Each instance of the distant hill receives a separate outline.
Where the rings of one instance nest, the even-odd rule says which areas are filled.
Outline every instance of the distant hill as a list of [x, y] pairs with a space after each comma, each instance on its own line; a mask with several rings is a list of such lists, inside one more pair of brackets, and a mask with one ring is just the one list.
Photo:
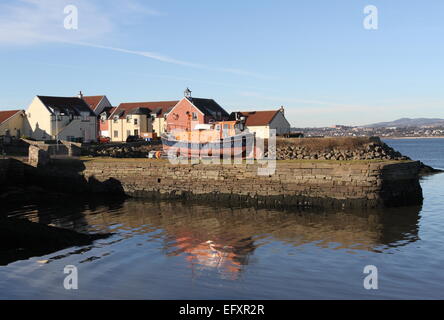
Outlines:
[[363, 126], [366, 127], [371, 128], [392, 127], [411, 127], [434, 126], [444, 126], [444, 119], [434, 118], [402, 118], [397, 120], [389, 122], [382, 122]]

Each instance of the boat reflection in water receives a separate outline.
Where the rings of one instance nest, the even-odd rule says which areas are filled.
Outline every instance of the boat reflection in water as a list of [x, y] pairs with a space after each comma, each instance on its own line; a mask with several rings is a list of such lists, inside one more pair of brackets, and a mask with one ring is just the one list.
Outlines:
[[[177, 243], [176, 246], [180, 251], [174, 251], [173, 255], [178, 255], [182, 253], [186, 253], [185, 259], [189, 262], [190, 267], [193, 271], [198, 273], [207, 270], [216, 270], [222, 278], [237, 279], [243, 265], [247, 265], [247, 256], [255, 249], [252, 241], [250, 248], [244, 247], [240, 248], [218, 244], [211, 240], [201, 243], [196, 244], [195, 239], [186, 237], [176, 239]], [[192, 274], [195, 276], [199, 274]]]
[[[295, 211], [287, 212], [264, 209], [216, 207], [178, 202], [155, 202], [140, 200], [127, 200], [122, 202], [87, 204], [62, 209], [55, 207], [47, 208], [41, 207], [24, 209], [13, 214], [35, 221], [83, 232], [111, 232], [115, 234], [111, 239], [100, 242], [100, 248], [111, 246], [110, 251], [122, 250], [121, 244], [117, 250], [113, 248], [114, 243], [136, 238], [138, 243], [149, 242], [162, 243], [160, 253], [168, 257], [182, 258], [183, 265], [191, 268], [193, 277], [210, 271], [225, 279], [237, 279], [245, 268], [251, 263], [258, 248], [278, 243], [295, 247], [309, 245], [337, 250], [362, 250], [376, 252], [382, 252], [418, 240], [419, 207], [413, 207], [362, 212], [324, 211]], [[134, 246], [134, 241], [128, 241], [125, 247], [126, 254], [140, 256], [140, 247]], [[112, 254], [96, 259], [109, 259]]]

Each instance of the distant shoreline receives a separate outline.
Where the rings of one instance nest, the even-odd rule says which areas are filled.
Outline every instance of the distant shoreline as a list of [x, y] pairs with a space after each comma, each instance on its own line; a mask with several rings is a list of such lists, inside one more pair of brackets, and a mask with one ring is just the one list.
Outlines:
[[381, 137], [379, 138], [388, 140], [392, 139], [394, 140], [407, 139], [444, 139], [444, 136], [421, 136], [417, 137], [415, 136], [413, 137]]

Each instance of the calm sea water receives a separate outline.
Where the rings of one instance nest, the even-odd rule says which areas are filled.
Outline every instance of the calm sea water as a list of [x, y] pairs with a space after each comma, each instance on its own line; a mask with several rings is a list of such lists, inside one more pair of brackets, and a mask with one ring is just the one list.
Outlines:
[[[79, 204], [75, 206], [29, 207], [10, 213], [14, 215], [83, 232], [114, 232], [113, 237], [95, 242], [90, 246], [72, 248], [0, 267], [0, 299], [7, 299], [118, 299], [375, 299], [444, 298], [444, 173], [422, 179], [425, 200], [423, 206], [364, 212], [327, 211], [323, 212], [284, 212], [269, 210], [225, 208], [170, 202], [127, 201], [96, 204]], [[422, 139], [418, 140], [387, 140], [386, 142], [404, 154], [438, 168], [444, 168], [444, 139]], [[379, 289], [370, 291], [363, 288], [364, 270], [366, 265], [376, 265], [379, 275]], [[65, 265], [77, 266], [79, 274], [79, 289], [67, 291], [63, 286]]]

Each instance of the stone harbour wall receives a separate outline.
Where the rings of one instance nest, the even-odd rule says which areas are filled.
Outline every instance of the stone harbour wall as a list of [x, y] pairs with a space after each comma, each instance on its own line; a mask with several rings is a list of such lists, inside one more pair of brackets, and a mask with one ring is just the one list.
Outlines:
[[0, 157], [0, 184], [3, 184], [7, 179], [8, 171], [10, 163], [10, 160], [8, 159], [1, 159]]
[[[104, 192], [104, 186], [112, 186], [113, 190], [121, 190], [129, 196], [162, 199], [176, 199], [203, 200], [209, 202], [219, 201], [235, 205], [254, 205], [270, 207], [385, 207], [421, 204], [423, 198], [418, 176], [420, 164], [415, 161], [346, 162], [324, 161], [278, 161], [275, 174], [264, 176], [258, 175], [259, 164], [214, 165], [196, 164], [174, 165], [165, 160], [129, 160], [101, 159], [97, 160], [84, 161], [82, 168], [77, 170], [83, 181], [88, 181], [88, 192]], [[55, 175], [59, 177], [67, 175], [66, 168], [58, 170], [53, 166], [44, 173], [46, 178]]]

